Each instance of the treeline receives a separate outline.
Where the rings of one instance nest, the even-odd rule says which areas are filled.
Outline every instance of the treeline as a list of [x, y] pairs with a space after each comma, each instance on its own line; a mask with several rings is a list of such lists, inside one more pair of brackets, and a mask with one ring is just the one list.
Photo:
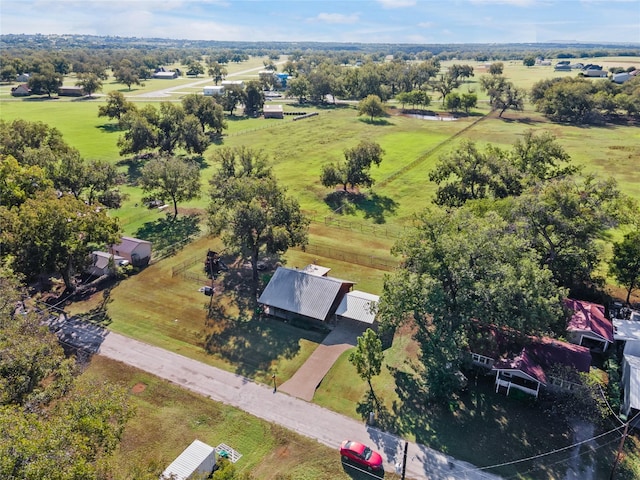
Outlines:
[[7, 34], [0, 36], [0, 46], [3, 51], [26, 49], [31, 50], [51, 50], [80, 49], [93, 50], [142, 49], [149, 51], [160, 50], [181, 50], [204, 55], [212, 50], [238, 53], [254, 56], [263, 56], [273, 54], [289, 55], [297, 51], [305, 53], [315, 52], [330, 55], [339, 53], [355, 59], [363, 59], [363, 55], [392, 55], [398, 59], [422, 59], [436, 56], [442, 60], [458, 59], [483, 61], [494, 60], [514, 60], [521, 59], [528, 55], [539, 56], [545, 58], [594, 58], [608, 56], [640, 56], [640, 48], [635, 44], [622, 45], [600, 44], [586, 44], [568, 45], [560, 43], [516, 44], [397, 44], [306, 42], [260, 42], [193, 40], [154, 38], [133, 38], [109, 36], [75, 35], [45, 35]]

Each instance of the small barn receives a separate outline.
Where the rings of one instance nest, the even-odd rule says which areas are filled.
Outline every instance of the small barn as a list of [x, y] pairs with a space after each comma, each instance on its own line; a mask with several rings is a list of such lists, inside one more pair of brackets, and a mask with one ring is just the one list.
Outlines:
[[160, 79], [173, 79], [178, 78], [178, 73], [174, 71], [158, 71], [153, 74], [153, 78]]
[[18, 75], [17, 74], [16, 81], [19, 82], [26, 82], [29, 80], [30, 76], [28, 73], [22, 73]]
[[278, 267], [265, 289], [260, 296], [258, 300], [268, 314], [285, 320], [302, 319], [312, 322], [328, 323], [333, 317], [344, 295], [352, 289], [354, 282], [347, 281], [331, 277], [309, 273], [302, 270], [283, 267]]
[[11, 95], [16, 97], [21, 96], [27, 96], [31, 95], [31, 91], [26, 83], [25, 84], [21, 84], [15, 87], [11, 88]]
[[284, 113], [283, 106], [279, 104], [276, 105], [266, 104], [263, 107], [263, 115], [265, 119], [269, 118], [284, 119]]
[[152, 246], [151, 242], [130, 237], [122, 237], [119, 244], [110, 246], [108, 250], [110, 254], [121, 256], [128, 261], [134, 266], [141, 267], [148, 265], [151, 258], [151, 250]]
[[100, 251], [94, 251], [91, 255], [92, 262], [90, 266], [87, 270], [88, 273], [95, 276], [111, 275], [115, 273], [115, 269], [120, 266], [125, 266], [130, 262], [124, 258], [124, 257]]
[[605, 317], [605, 306], [584, 301], [569, 299], [565, 299], [563, 303], [567, 309], [571, 312], [571, 317], [568, 323], [567, 330], [567, 337], [570, 342], [587, 347], [594, 351], [604, 352], [614, 341], [614, 332], [612, 322]]
[[216, 85], [211, 85], [207, 86], [203, 86], [203, 95], [206, 96], [219, 96], [223, 95], [225, 91], [225, 87], [221, 85], [220, 86]]
[[197, 480], [209, 478], [214, 469], [216, 462], [216, 453], [214, 448], [196, 439], [165, 469], [160, 477], [160, 480]]
[[80, 97], [86, 95], [86, 93], [82, 87], [76, 86], [63, 86], [59, 88], [58, 93], [59, 96], [65, 96]]

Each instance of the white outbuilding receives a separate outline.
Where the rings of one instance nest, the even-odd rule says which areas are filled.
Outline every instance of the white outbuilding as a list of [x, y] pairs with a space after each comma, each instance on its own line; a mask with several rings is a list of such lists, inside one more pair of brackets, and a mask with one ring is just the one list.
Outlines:
[[165, 469], [160, 477], [160, 480], [198, 480], [208, 478], [213, 471], [216, 463], [216, 453], [214, 448], [196, 439]]
[[225, 88], [224, 86], [220, 85], [221, 86], [215, 85], [209, 85], [203, 87], [203, 95], [206, 96], [220, 96], [224, 94]]

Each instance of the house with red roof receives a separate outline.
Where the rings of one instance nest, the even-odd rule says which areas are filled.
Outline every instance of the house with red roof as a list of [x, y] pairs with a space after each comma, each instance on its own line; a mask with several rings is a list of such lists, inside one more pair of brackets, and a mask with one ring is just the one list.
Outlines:
[[570, 342], [587, 347], [594, 352], [605, 352], [609, 346], [614, 343], [614, 331], [612, 322], [605, 315], [605, 306], [585, 301], [570, 299], [565, 299], [563, 303], [565, 307], [569, 310], [571, 316], [567, 326], [567, 337]]
[[[496, 361], [491, 369], [496, 375], [496, 392], [503, 391], [508, 395], [513, 388], [538, 397], [541, 387], [571, 389], [578, 387], [579, 383], [577, 372], [589, 372], [591, 363], [591, 355], [589, 349], [585, 347], [549, 338], [534, 338], [530, 343], [526, 344], [516, 356], [510, 356]], [[558, 367], [567, 369], [574, 374], [573, 378], [560, 377], [554, 374]]]

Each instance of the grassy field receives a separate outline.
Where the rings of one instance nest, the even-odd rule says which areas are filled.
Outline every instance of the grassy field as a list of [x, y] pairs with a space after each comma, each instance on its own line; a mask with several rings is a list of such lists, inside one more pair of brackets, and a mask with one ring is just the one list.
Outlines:
[[[112, 461], [114, 480], [136, 480], [157, 478], [162, 472], [195, 438], [215, 447], [222, 443], [230, 446], [243, 455], [235, 465], [238, 472], [252, 474], [255, 479], [273, 480], [286, 478], [324, 480], [343, 479], [353, 479], [343, 468], [337, 451], [275, 425], [268, 423], [234, 408], [215, 402], [118, 362], [98, 356], [92, 359], [91, 364], [84, 375], [89, 379], [106, 380], [119, 384], [130, 392], [129, 399], [137, 412], [127, 425], [121, 442]], [[389, 473], [385, 478], [394, 479], [399, 477]]]
[[[436, 161], [464, 139], [508, 148], [529, 129], [552, 132], [575, 161], [596, 176], [614, 176], [623, 192], [640, 199], [640, 174], [636, 165], [640, 154], [640, 131], [636, 126], [576, 127], [553, 124], [527, 106], [523, 112], [506, 112], [503, 119], [469, 116], [453, 122], [426, 121], [399, 115], [396, 108], [382, 122], [370, 123], [357, 116], [354, 106], [342, 105], [314, 109], [319, 115], [299, 122], [230, 117], [228, 133], [220, 146], [212, 146], [204, 153], [202, 175], [203, 193], [200, 198], [182, 205], [178, 224], [169, 224], [161, 212], [144, 208], [140, 191], [132, 185], [122, 187], [130, 198], [113, 214], [121, 218], [126, 234], [152, 239], [156, 247], [195, 234], [197, 239], [176, 254], [157, 263], [104, 293], [68, 307], [70, 313], [90, 313], [93, 320], [107, 325], [110, 329], [234, 372], [267, 382], [274, 371], [283, 381], [290, 378], [323, 339], [322, 334], [255, 317], [246, 300], [244, 287], [247, 270], [238, 265], [216, 282], [217, 293], [212, 318], [207, 318], [208, 299], [197, 290], [206, 283], [201, 266], [208, 248], [220, 250], [219, 240], [206, 237], [206, 227], [187, 215], [201, 213], [207, 205], [206, 190], [215, 166], [214, 153], [222, 146], [248, 146], [265, 151], [271, 157], [277, 177], [312, 219], [309, 249], [288, 251], [281, 261], [290, 267], [316, 263], [332, 268], [330, 275], [355, 281], [357, 289], [379, 294], [389, 266], [397, 262], [388, 251], [415, 213], [430, 204], [436, 186], [427, 178]], [[402, 413], [397, 381], [386, 368], [373, 385], [389, 412], [384, 421], [407, 436], [474, 463], [484, 465], [533, 454], [570, 443], [569, 427], [551, 420], [531, 405], [494, 395], [490, 386], [481, 384], [449, 410]], [[5, 86], [0, 91], [0, 119], [41, 120], [59, 128], [67, 142], [79, 149], [83, 157], [109, 160], [128, 173], [137, 166], [121, 161], [116, 143], [119, 134], [110, 122], [96, 116], [98, 107], [105, 100], [8, 100]], [[343, 159], [343, 151], [366, 139], [377, 141], [386, 152], [381, 166], [371, 170], [377, 184], [352, 206], [337, 213], [336, 194], [320, 185], [322, 165]], [[344, 355], [326, 376], [313, 401], [356, 418], [366, 411], [366, 384], [358, 378]], [[524, 89], [537, 81], [557, 74], [551, 67], [525, 67], [515, 62], [505, 62], [505, 74]], [[384, 362], [401, 370], [415, 350], [407, 335], [397, 337]], [[150, 428], [160, 418], [145, 413], [136, 429]], [[537, 466], [531, 478], [553, 478], [563, 465], [542, 474]], [[132, 93], [145, 93], [167, 85], [159, 80]], [[482, 73], [478, 67], [475, 77], [463, 87], [478, 90], [477, 81]], [[168, 415], [181, 415], [176, 399]], [[236, 66], [241, 70], [261, 66], [256, 62]], [[487, 106], [482, 103], [476, 114], [488, 113]], [[181, 90], [170, 97], [175, 100], [189, 91]], [[164, 452], [169, 458], [183, 447]], [[96, 375], [106, 374], [107, 368], [96, 368]], [[136, 447], [125, 442], [123, 452]], [[184, 268], [184, 273], [173, 275], [174, 269]], [[435, 111], [441, 105], [434, 100]]]

